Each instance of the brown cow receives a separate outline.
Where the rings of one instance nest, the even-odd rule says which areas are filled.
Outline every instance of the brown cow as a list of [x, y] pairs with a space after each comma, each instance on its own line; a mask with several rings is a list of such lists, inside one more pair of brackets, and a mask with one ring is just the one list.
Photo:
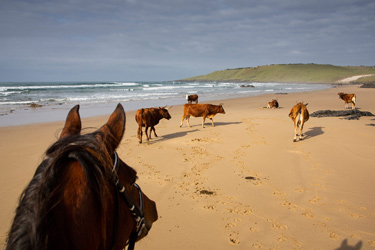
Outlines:
[[[155, 131], [155, 127], [153, 126], [157, 125], [162, 118], [169, 120], [171, 117], [168, 111], [169, 108], [164, 107], [161, 107], [157, 108], [149, 108], [141, 109], [137, 110], [135, 117], [136, 122], [137, 122], [139, 127], [138, 128], [137, 134], [139, 139], [139, 143], [142, 143], [142, 127], [145, 127], [145, 133], [147, 138], [147, 142], [149, 143], [149, 139], [151, 139], [151, 132], [154, 131], [155, 138], [156, 137], [158, 137]], [[148, 130], [149, 126], [151, 128], [149, 134], [148, 136]]]
[[189, 127], [191, 127], [189, 122], [190, 116], [197, 117], [203, 117], [202, 126], [203, 127], [204, 127], [205, 119], [208, 118], [211, 120], [213, 126], [215, 126], [212, 118], [218, 113], [226, 114], [222, 106], [222, 104], [218, 105], [206, 104], [185, 104], [184, 107], [184, 113], [181, 120], [181, 124], [180, 126], [181, 128], [183, 124], [183, 120], [186, 118], [187, 123]]
[[270, 102], [268, 102], [267, 108], [279, 108], [279, 104], [277, 100], [278, 99], [274, 99]]
[[300, 102], [294, 106], [293, 107], [290, 111], [289, 116], [293, 121], [294, 123], [294, 140], [292, 141], [296, 142], [297, 140], [296, 136], [298, 135], [297, 132], [298, 127], [299, 129], [299, 140], [302, 140], [302, 136], [303, 136], [302, 132], [304, 124], [304, 123], [308, 121], [309, 117], [309, 113], [306, 107], [308, 104], [309, 103], [303, 104], [303, 102]]
[[186, 100], [189, 102], [187, 103], [191, 103], [193, 102], [198, 103], [198, 95], [196, 94], [192, 94], [194, 95], [186, 95]]
[[345, 103], [345, 108], [348, 108], [348, 103], [351, 103], [352, 105], [352, 109], [355, 109], [356, 95], [354, 94], [348, 94], [340, 92], [339, 94], [338, 92], [339, 98], [341, 98]]

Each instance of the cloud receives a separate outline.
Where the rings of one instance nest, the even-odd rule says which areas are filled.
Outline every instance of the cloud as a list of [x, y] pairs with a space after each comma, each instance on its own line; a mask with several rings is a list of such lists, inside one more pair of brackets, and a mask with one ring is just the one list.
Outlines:
[[[46, 1], [42, 0], [17, 1], [3, 0], [0, 4], [0, 65], [1, 81], [32, 79], [39, 80], [49, 77], [53, 80], [112, 80], [170, 80], [202, 74], [221, 69], [279, 63], [328, 63], [338, 65], [373, 65], [374, 51], [375, 3], [370, 0], [315, 1], [277, 0], [250, 1], [240, 0], [208, 0], [204, 1], [162, 0], [156, 2], [151, 0], [111, 0], [107, 1], [89, 0]], [[53, 79], [55, 75], [64, 79]]]

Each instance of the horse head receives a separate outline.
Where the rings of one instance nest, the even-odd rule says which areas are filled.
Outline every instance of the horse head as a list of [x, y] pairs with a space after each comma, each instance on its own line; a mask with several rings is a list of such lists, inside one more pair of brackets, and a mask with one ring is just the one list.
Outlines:
[[[122, 105], [118, 104], [115, 110], [108, 119], [107, 123], [95, 132], [97, 140], [108, 155], [114, 160], [112, 171], [114, 171], [117, 178], [116, 180], [126, 194], [123, 198], [119, 199], [119, 217], [128, 218], [126, 222], [133, 221], [132, 232], [136, 233], [137, 236], [133, 239], [137, 241], [146, 236], [152, 225], [158, 218], [158, 216], [155, 202], [148, 198], [146, 194], [141, 191], [140, 187], [136, 184], [137, 174], [135, 170], [129, 166], [122, 160], [118, 157], [117, 153], [113, 153], [119, 145], [125, 132], [126, 116]], [[81, 124], [78, 105], [69, 111], [64, 128], [61, 134], [60, 138], [71, 135], [77, 134], [81, 129]], [[141, 218], [134, 217], [128, 207], [132, 207], [135, 206], [139, 211]], [[122, 225], [119, 224], [119, 230], [118, 234], [122, 236], [129, 233], [126, 227], [122, 228]], [[142, 225], [137, 225], [137, 219], [141, 219], [144, 224]], [[123, 248], [123, 242], [118, 245]], [[116, 155], [117, 159], [114, 159], [114, 154]]]
[[152, 225], [158, 217], [155, 203], [144, 194], [136, 183], [137, 177], [136, 171], [119, 158], [116, 149], [120, 144], [125, 131], [126, 116], [123, 107], [119, 104], [106, 123], [94, 132], [86, 134], [81, 134], [81, 122], [78, 105], [72, 108], [68, 114], [64, 127], [59, 138], [46, 152], [46, 158], [37, 169], [34, 176], [22, 194], [8, 238], [7, 249], [124, 249], [128, 243], [129, 249], [133, 249], [135, 242], [146, 236]]

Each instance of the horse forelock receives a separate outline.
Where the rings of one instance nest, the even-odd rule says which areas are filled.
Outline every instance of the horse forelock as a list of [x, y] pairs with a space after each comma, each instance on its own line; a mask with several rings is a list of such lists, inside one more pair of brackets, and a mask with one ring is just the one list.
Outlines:
[[[87, 196], [94, 201], [91, 205], [92, 212], [96, 217], [90, 219], [97, 220], [99, 224], [103, 225], [106, 218], [107, 211], [106, 211], [108, 200], [112, 197], [110, 191], [110, 186], [112, 162], [111, 154], [105, 150], [105, 148], [96, 138], [96, 134], [88, 134], [68, 137], [58, 141], [50, 149], [55, 146], [54, 150], [51, 155], [50, 165], [48, 166], [41, 182], [41, 189], [39, 193], [39, 200], [41, 204], [38, 230], [41, 234], [50, 237], [51, 231], [55, 230], [56, 220], [61, 220], [55, 215], [55, 211], [59, 211], [69, 209], [76, 209], [75, 207], [69, 208], [66, 199], [66, 192], [71, 190], [75, 193], [79, 191], [74, 189], [83, 188], [81, 195]], [[72, 187], [70, 182], [71, 178], [67, 174], [74, 166], [78, 162], [83, 171], [85, 177], [81, 182], [87, 182], [84, 187]], [[59, 232], [54, 233], [61, 234], [65, 230], [61, 227]], [[77, 204], [74, 206], [89, 206], [86, 204]], [[67, 215], [73, 211], [66, 211]], [[72, 218], [64, 218], [68, 221]], [[72, 229], [64, 228], [68, 231]], [[62, 222], [64, 225], [69, 223]]]

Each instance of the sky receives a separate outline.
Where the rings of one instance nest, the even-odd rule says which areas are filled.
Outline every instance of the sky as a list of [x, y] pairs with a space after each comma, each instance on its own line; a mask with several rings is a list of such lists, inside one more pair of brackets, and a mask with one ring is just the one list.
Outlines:
[[210, 73], [217, 70], [275, 64], [304, 63], [329, 64], [341, 66], [375, 65], [375, 0], [369, 0], [117, 0], [0, 0], [0, 82], [35, 81], [157, 81], [176, 80]]

